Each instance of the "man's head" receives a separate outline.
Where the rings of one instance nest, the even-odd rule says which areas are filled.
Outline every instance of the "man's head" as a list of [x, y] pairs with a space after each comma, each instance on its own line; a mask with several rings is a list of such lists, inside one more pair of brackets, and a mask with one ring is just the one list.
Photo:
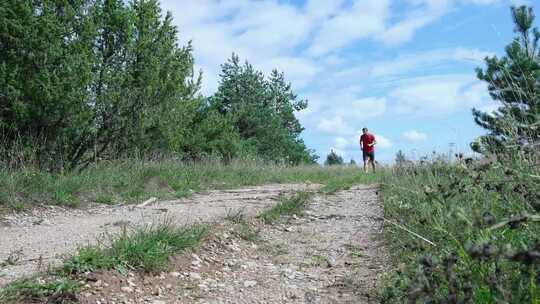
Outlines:
[[363, 135], [364, 134], [367, 134], [368, 132], [368, 130], [365, 126], [362, 130]]

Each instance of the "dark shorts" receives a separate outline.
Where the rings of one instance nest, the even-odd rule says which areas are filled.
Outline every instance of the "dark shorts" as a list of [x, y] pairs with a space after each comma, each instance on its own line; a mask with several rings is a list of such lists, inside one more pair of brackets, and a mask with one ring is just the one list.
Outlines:
[[363, 150], [363, 158], [364, 162], [368, 160], [368, 159], [372, 161], [376, 160], [375, 159], [375, 153], [373, 152], [364, 152]]

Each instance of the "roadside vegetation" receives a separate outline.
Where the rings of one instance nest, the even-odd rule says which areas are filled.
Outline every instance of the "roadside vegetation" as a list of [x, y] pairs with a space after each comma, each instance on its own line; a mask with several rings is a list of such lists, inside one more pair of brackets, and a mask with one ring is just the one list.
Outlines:
[[477, 159], [465, 159], [459, 154], [455, 163], [449, 163], [438, 157], [424, 159], [419, 163], [408, 162], [402, 153], [398, 153], [394, 173], [386, 176], [382, 186], [386, 221], [386, 233], [394, 267], [387, 275], [382, 292], [382, 300], [386, 303], [540, 303], [540, 81], [540, 33], [534, 26], [534, 14], [531, 8], [520, 7], [512, 9], [518, 37], [506, 48], [506, 56], [486, 58], [486, 69], [478, 69], [478, 77], [488, 83], [491, 96], [501, 104], [494, 114], [473, 110], [475, 121], [490, 132], [472, 144], [472, 148], [483, 155]]
[[261, 213], [257, 217], [267, 224], [272, 224], [280, 218], [284, 216], [299, 215], [306, 209], [312, 194], [304, 192], [300, 192], [289, 198], [283, 198], [277, 205], [272, 208]]
[[81, 172], [51, 173], [28, 168], [19, 170], [0, 170], [0, 206], [7, 210], [14, 209], [19, 210], [43, 204], [73, 207], [82, 206], [92, 203], [104, 204], [139, 203], [151, 197], [162, 199], [172, 199], [190, 196], [193, 192], [211, 189], [223, 189], [272, 183], [319, 183], [325, 185], [328, 191], [349, 186], [353, 183], [375, 183], [381, 178], [380, 174], [363, 174], [359, 168], [350, 166], [345, 167], [337, 166], [328, 168], [313, 165], [297, 166], [293, 167], [250, 160], [236, 161], [225, 165], [219, 161], [209, 161], [201, 163], [187, 163], [180, 161], [167, 160], [151, 162], [140, 160], [101, 163], [96, 167], [91, 167]]
[[[196, 248], [212, 231], [213, 227], [212, 223], [194, 225], [185, 227], [174, 226], [171, 221], [167, 220], [154, 226], [142, 227], [131, 230], [124, 229], [120, 234], [108, 239], [100, 240], [97, 245], [91, 245], [82, 247], [72, 256], [65, 259], [63, 265], [33, 277], [20, 279], [9, 284], [0, 290], [0, 302], [8, 304], [23, 303], [78, 303], [77, 295], [89, 274], [97, 271], [112, 270], [124, 275], [134, 272], [146, 274], [158, 274], [168, 269], [172, 256]], [[308, 205], [311, 194], [303, 192], [299, 192], [289, 197], [283, 197], [275, 207], [261, 213], [256, 217], [267, 224], [271, 224], [283, 217], [295, 214], [299, 215]], [[242, 213], [230, 214], [225, 219], [235, 226], [234, 230], [240, 238], [253, 242], [258, 240], [258, 233], [254, 224], [249, 222]]]
[[153, 226], [137, 228], [133, 231], [124, 230], [121, 234], [109, 240], [103, 240], [97, 245], [81, 247], [76, 254], [66, 259], [62, 266], [30, 278], [25, 278], [14, 281], [0, 290], [0, 302], [8, 304], [15, 303], [78, 303], [77, 294], [84, 282], [84, 276], [96, 271], [107, 270], [113, 270], [125, 275], [131, 272], [135, 272], [156, 274], [167, 269], [171, 257], [184, 251], [195, 248], [202, 241], [209, 231], [210, 227], [203, 224], [185, 227], [177, 227], [168, 221]]
[[158, 160], [173, 158], [185, 161], [202, 161], [211, 156], [227, 162], [237, 158], [256, 157], [265, 161], [290, 165], [313, 164], [317, 158], [306, 146], [300, 136], [304, 129], [294, 114], [307, 108], [308, 102], [294, 92], [283, 71], [274, 70], [267, 75], [234, 54], [222, 65], [217, 92], [205, 97], [201, 92], [202, 75], [195, 70], [194, 53], [191, 43], [183, 44], [179, 41], [182, 34], [174, 24], [172, 14], [162, 11], [159, 0], [106, 0], [53, 1], [9, 0], [0, 2], [0, 140], [0, 167], [18, 169], [31, 167], [45, 172], [62, 172], [85, 169], [97, 162], [131, 159]]

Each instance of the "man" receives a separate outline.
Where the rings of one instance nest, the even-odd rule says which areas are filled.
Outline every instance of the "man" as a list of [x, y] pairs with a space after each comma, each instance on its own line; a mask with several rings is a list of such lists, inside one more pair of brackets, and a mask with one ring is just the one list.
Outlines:
[[362, 134], [360, 138], [360, 146], [363, 153], [364, 170], [367, 174], [368, 170], [368, 164], [371, 163], [372, 171], [375, 172], [375, 155], [374, 157], [375, 150], [376, 140], [374, 135], [368, 132], [368, 128], [362, 128]]

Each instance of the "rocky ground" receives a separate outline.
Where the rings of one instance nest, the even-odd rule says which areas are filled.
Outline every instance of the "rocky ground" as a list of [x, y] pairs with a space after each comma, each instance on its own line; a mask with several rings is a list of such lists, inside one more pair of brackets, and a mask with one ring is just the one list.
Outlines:
[[306, 191], [316, 191], [321, 185], [290, 184], [288, 185], [270, 185], [232, 190], [220, 190], [194, 194], [189, 198], [171, 201], [135, 205], [101, 206], [85, 209], [69, 209], [47, 206], [35, 209], [28, 213], [20, 213], [0, 216], [0, 287], [13, 280], [45, 269], [49, 265], [58, 264], [65, 255], [74, 253], [79, 246], [94, 243], [98, 240], [121, 231], [123, 227], [135, 226], [159, 222], [166, 218], [172, 219], [179, 225], [191, 224], [197, 222], [218, 221], [228, 215], [241, 211], [249, 216], [273, 205], [282, 194], [299, 190]]
[[145, 303], [159, 304], [170, 303], [369, 303], [377, 303], [376, 292], [377, 284], [385, 269], [387, 258], [381, 235], [382, 231], [382, 209], [378, 201], [376, 187], [359, 186], [328, 196], [319, 194], [313, 197], [308, 208], [303, 215], [292, 216], [272, 225], [264, 224], [239, 213], [229, 213], [228, 220], [219, 224], [198, 249], [175, 258], [169, 271], [153, 276], [142, 276], [131, 272], [126, 276], [113, 272], [92, 273], [85, 278], [85, 286], [79, 297], [79, 302], [88, 304]]

